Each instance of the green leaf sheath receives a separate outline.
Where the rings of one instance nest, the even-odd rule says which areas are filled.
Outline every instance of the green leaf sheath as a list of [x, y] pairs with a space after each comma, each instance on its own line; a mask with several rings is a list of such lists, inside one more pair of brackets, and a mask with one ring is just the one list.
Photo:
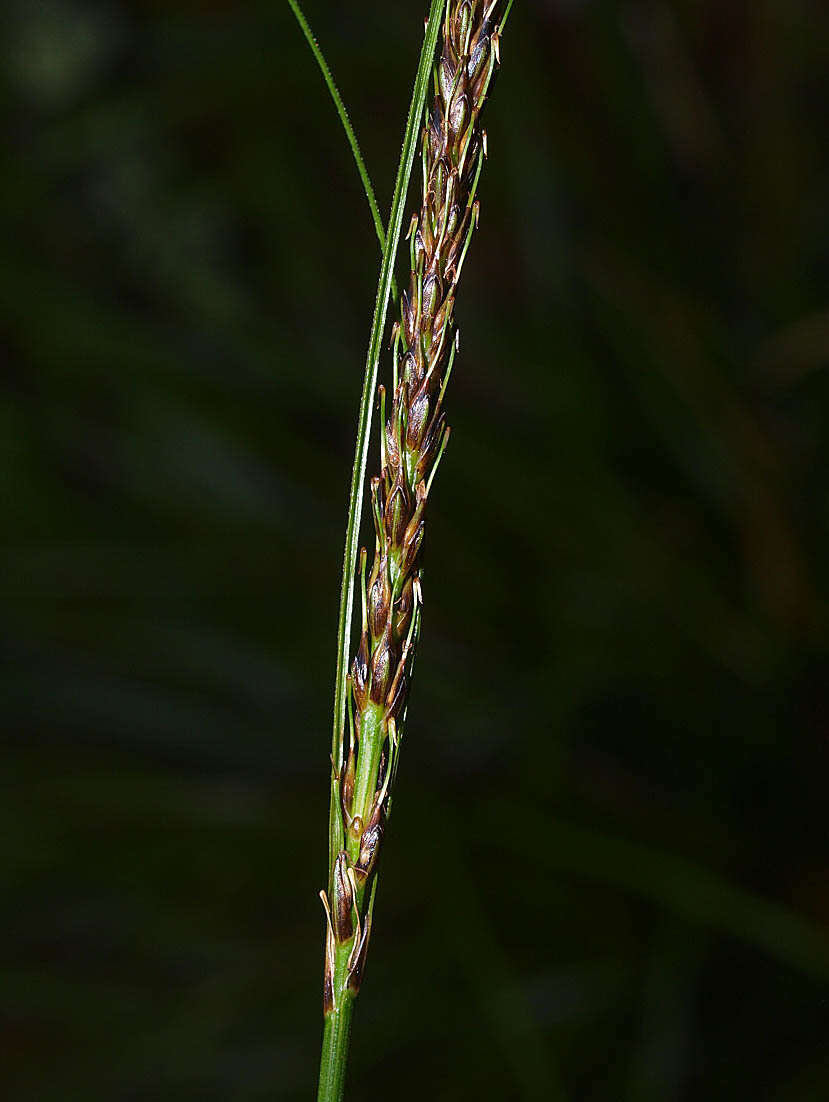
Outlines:
[[[441, 46], [437, 56], [427, 30], [403, 152], [420, 118], [422, 200], [409, 226], [410, 279], [400, 298], [400, 316], [392, 328], [393, 378], [387, 410], [385, 388], [379, 387], [381, 415], [381, 470], [370, 482], [376, 547], [370, 572], [365, 548], [360, 557], [361, 630], [358, 650], [346, 678], [344, 646], [347, 642], [354, 558], [365, 453], [363, 431], [371, 410], [362, 411], [347, 538], [336, 706], [332, 765], [329, 886], [323, 897], [327, 918], [324, 1008], [326, 1023], [319, 1099], [342, 1097], [342, 1072], [354, 999], [360, 987], [370, 935], [378, 865], [405, 723], [412, 664], [419, 636], [422, 599], [420, 565], [427, 499], [449, 435], [442, 406], [457, 346], [454, 313], [455, 292], [478, 216], [477, 184], [487, 149], [480, 116], [498, 60], [503, 4], [473, 0], [449, 0], [443, 12]], [[392, 242], [400, 235], [404, 192], [399, 174], [378, 296], [378, 312], [387, 295]], [[382, 326], [376, 311], [365, 384], [373, 390]], [[425, 90], [416, 104], [423, 75], [428, 83], [430, 68], [434, 94], [431, 107], [424, 111]]]

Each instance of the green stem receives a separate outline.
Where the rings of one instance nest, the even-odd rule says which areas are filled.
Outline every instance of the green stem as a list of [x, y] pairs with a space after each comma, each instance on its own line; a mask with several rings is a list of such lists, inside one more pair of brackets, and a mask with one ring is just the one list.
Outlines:
[[325, 1017], [320, 1068], [320, 1075], [318, 1100], [339, 1100], [343, 1098], [346, 1067], [346, 1056], [349, 1046], [354, 1003], [354, 997], [346, 996], [338, 1007]]
[[[352, 814], [361, 816], [363, 824], [367, 823], [370, 808], [378, 786], [378, 777], [383, 746], [386, 736], [382, 707], [370, 704], [363, 715], [360, 742], [360, 748], [353, 800]], [[360, 849], [360, 839], [352, 836], [349, 831], [348, 847], [349, 855], [354, 861], [358, 860]]]

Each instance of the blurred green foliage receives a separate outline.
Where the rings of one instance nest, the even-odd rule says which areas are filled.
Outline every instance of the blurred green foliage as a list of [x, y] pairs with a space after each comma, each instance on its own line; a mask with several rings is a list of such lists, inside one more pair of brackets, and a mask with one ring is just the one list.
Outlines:
[[[504, 67], [491, 106], [482, 216], [457, 309], [463, 337], [448, 410], [455, 431], [434, 498], [427, 561], [424, 635], [353, 1052], [351, 1098], [608, 1100], [819, 1100], [828, 1096], [829, 862], [826, 831], [829, 310], [828, 13], [819, 0], [519, 0], [503, 43]], [[286, 3], [266, 0], [8, 0], [3, 18], [0, 296], [4, 796], [0, 1093], [12, 1102], [308, 1099], [314, 1090], [319, 1041], [329, 744], [338, 585], [352, 442], [378, 259], [374, 229], [328, 95]], [[371, 1], [306, 7], [346, 100], [385, 211], [419, 45], [420, 7]]]

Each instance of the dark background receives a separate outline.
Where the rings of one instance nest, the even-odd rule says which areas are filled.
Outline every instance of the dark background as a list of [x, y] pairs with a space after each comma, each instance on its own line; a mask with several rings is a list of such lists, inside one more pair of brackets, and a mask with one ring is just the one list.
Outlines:
[[[364, 992], [358, 1002], [349, 1098], [636, 1101], [829, 1098], [829, 863], [826, 844], [829, 309], [829, 14], [822, 1], [517, 0], [503, 44], [503, 69], [487, 116], [490, 156], [482, 182], [482, 221], [465, 268], [457, 312], [463, 339], [447, 405], [455, 432], [432, 497], [424, 630]], [[3, 767], [0, 1094], [14, 1102], [311, 1099], [319, 1046], [330, 721], [339, 576], [354, 429], [379, 256], [365, 201], [325, 87], [284, 0], [13, 0], [4, 6], [0, 268]], [[426, 4], [309, 2], [307, 10], [351, 110], [384, 214], [388, 208]]]

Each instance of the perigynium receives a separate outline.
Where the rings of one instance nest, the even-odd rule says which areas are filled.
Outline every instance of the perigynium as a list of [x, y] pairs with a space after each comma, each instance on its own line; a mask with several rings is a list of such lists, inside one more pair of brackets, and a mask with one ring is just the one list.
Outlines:
[[325, 1027], [318, 1099], [341, 1099], [353, 1004], [361, 984], [371, 932], [378, 866], [405, 727], [414, 656], [419, 641], [423, 594], [421, 563], [428, 501], [449, 434], [443, 402], [459, 344], [454, 315], [457, 287], [479, 215], [478, 181], [487, 153], [487, 138], [479, 120], [500, 58], [500, 38], [510, 5], [499, 0], [447, 0], [444, 7], [441, 39], [433, 67], [434, 98], [426, 112], [421, 136], [422, 200], [408, 227], [410, 275], [391, 334], [393, 352], [390, 390], [378, 387], [380, 414], [380, 471], [370, 482], [375, 544], [371, 569], [365, 548], [360, 552], [359, 586], [361, 625], [359, 644], [349, 672], [346, 718], [335, 739], [332, 760], [329, 881], [327, 891], [321, 892], [327, 923], [324, 974]]

